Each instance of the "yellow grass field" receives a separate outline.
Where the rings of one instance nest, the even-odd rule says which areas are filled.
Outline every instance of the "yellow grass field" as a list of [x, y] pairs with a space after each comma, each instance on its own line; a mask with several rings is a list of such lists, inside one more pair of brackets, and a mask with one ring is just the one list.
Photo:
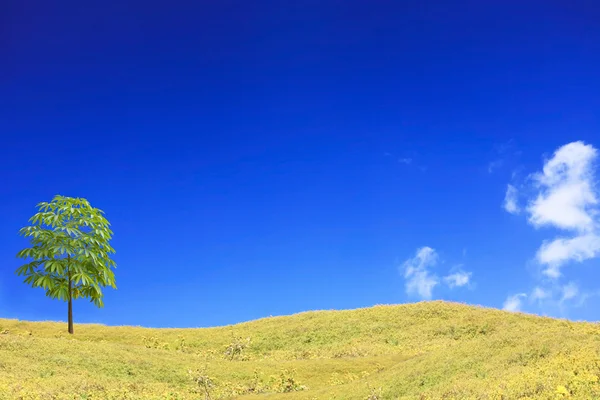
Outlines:
[[416, 399], [600, 399], [600, 324], [580, 323], [445, 302], [435, 301], [343, 311], [317, 311], [282, 317], [273, 317], [226, 327], [195, 329], [156, 329], [75, 324], [75, 336], [68, 336], [65, 323], [34, 322], [0, 319], [0, 399], [227, 399]]

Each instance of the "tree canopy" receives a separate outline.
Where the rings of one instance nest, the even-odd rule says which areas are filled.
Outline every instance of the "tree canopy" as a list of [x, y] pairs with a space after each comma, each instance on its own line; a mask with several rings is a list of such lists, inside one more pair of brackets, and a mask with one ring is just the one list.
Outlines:
[[42, 202], [37, 205], [39, 211], [29, 220], [31, 225], [21, 229], [20, 234], [30, 239], [31, 246], [20, 251], [17, 256], [31, 261], [17, 269], [16, 273], [21, 276], [25, 276], [25, 283], [45, 289], [47, 296], [69, 302], [69, 332], [72, 333], [72, 300], [80, 298], [89, 298], [97, 307], [103, 307], [103, 287], [110, 286], [116, 289], [114, 269], [117, 265], [109, 256], [116, 252], [109, 244], [113, 234], [102, 210], [92, 207], [87, 199], [66, 197], [58, 195], [49, 202]]

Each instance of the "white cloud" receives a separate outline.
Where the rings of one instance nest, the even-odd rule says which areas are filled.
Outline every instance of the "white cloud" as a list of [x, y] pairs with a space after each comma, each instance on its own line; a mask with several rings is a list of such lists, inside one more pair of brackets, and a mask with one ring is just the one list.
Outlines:
[[423, 299], [431, 299], [433, 288], [439, 284], [439, 279], [433, 274], [431, 274], [428, 268], [435, 266], [438, 260], [438, 256], [435, 250], [426, 246], [417, 250], [415, 257], [408, 259], [403, 263], [406, 291], [410, 295], [417, 295]]
[[398, 159], [398, 162], [405, 164], [407, 164], [407, 165], [412, 163], [412, 158], [402, 158]]
[[[536, 259], [544, 268], [543, 274], [555, 279], [561, 276], [561, 268], [567, 263], [573, 261], [581, 262], [600, 255], [600, 225], [598, 205], [598, 196], [594, 172], [594, 165], [598, 152], [593, 146], [577, 141], [565, 145], [557, 149], [551, 158], [546, 161], [541, 172], [530, 175], [536, 193], [529, 201], [526, 209], [529, 223], [537, 228], [550, 227], [575, 233], [573, 237], [561, 237], [544, 241], [536, 253]], [[510, 213], [520, 212], [517, 202], [517, 189], [513, 186], [508, 184], [503, 207]]]
[[[536, 228], [549, 227], [565, 232], [561, 235], [543, 241], [536, 253], [535, 259], [543, 268], [543, 274], [552, 279], [544, 287], [536, 286], [529, 295], [530, 302], [535, 302], [541, 307], [558, 309], [563, 312], [566, 303], [577, 306], [583, 304], [588, 297], [600, 295], [600, 291], [596, 292], [581, 292], [575, 283], [562, 284], [559, 280], [562, 274], [561, 269], [568, 263], [583, 262], [600, 256], [600, 195], [595, 175], [599, 150], [581, 141], [576, 141], [560, 147], [544, 163], [542, 171], [529, 175], [529, 185], [523, 193], [533, 192], [527, 203], [528, 222]], [[512, 203], [512, 199], [516, 199], [517, 191], [508, 185], [504, 206], [509, 213], [518, 206], [516, 202]], [[508, 298], [504, 304], [505, 309], [516, 310], [520, 309], [523, 297], [528, 297], [522, 293]]]
[[530, 214], [529, 222], [537, 227], [547, 225], [563, 229], [581, 232], [588, 232], [597, 227], [594, 219], [597, 215], [597, 211], [593, 208], [598, 202], [594, 188], [593, 162], [597, 156], [597, 152], [595, 148], [582, 142], [573, 142], [559, 148], [551, 159], [546, 162], [541, 173], [532, 175], [540, 189], [540, 193], [529, 205], [528, 210]]
[[594, 227], [593, 214], [589, 208], [590, 205], [594, 205], [597, 201], [590, 186], [590, 182], [572, 182], [559, 185], [544, 193], [539, 195], [530, 205], [528, 209], [531, 215], [530, 222], [537, 227], [545, 225], [552, 226], [562, 229], [583, 232], [590, 232]]
[[463, 271], [458, 271], [451, 274], [445, 277], [444, 276], [444, 281], [450, 288], [461, 287], [469, 284], [472, 273]]
[[517, 198], [518, 192], [515, 186], [508, 184], [503, 205], [504, 209], [508, 212], [512, 214], [516, 214], [520, 212], [520, 209], [517, 203]]
[[571, 260], [579, 262], [594, 258], [600, 254], [600, 235], [590, 233], [572, 238], [558, 238], [550, 242], [546, 241], [540, 247], [536, 255], [538, 262], [548, 267], [542, 272], [549, 277], [553, 278], [557, 278], [561, 275], [560, 268], [563, 264]]
[[524, 293], [520, 293], [508, 297], [505, 301], [503, 305], [503, 310], [512, 312], [516, 312], [521, 311], [522, 299], [523, 298], [528, 296]]

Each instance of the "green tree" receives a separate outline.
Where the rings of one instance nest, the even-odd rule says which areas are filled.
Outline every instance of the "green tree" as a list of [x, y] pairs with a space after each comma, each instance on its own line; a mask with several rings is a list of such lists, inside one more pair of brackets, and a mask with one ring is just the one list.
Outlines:
[[31, 247], [21, 250], [16, 257], [33, 260], [17, 269], [16, 274], [27, 278], [23, 281], [34, 287], [41, 287], [46, 290], [46, 296], [68, 302], [68, 333], [73, 334], [73, 324], [72, 301], [78, 298], [89, 298], [97, 307], [103, 307], [103, 287], [110, 286], [116, 289], [114, 273], [111, 268], [116, 268], [116, 264], [109, 256], [115, 252], [109, 243], [113, 233], [110, 229], [110, 223], [103, 217], [104, 212], [91, 206], [87, 200], [82, 198], [73, 198], [56, 195], [50, 203], [44, 202], [37, 204], [39, 211], [29, 221], [31, 225], [21, 229], [20, 234], [30, 239]]

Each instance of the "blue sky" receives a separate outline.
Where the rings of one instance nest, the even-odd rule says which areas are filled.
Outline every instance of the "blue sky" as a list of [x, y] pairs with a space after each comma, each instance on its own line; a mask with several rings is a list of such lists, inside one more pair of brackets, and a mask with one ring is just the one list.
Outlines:
[[591, 2], [528, 1], [519, 3], [450, 1], [381, 3], [361, 1], [155, 2], [29, 2], [11, 2], [2, 17], [0, 84], [0, 162], [2, 222], [0, 226], [0, 317], [39, 320], [66, 320], [66, 303], [45, 298], [42, 289], [30, 289], [13, 272], [20, 265], [14, 254], [28, 244], [17, 232], [35, 212], [35, 205], [57, 194], [85, 198], [105, 212], [113, 227], [118, 290], [105, 289], [105, 308], [97, 309], [83, 299], [74, 304], [75, 321], [166, 327], [212, 326], [315, 309], [337, 309], [417, 301], [427, 297], [578, 319], [600, 320], [599, 277], [597, 151], [600, 147], [600, 24], [600, 10]]

